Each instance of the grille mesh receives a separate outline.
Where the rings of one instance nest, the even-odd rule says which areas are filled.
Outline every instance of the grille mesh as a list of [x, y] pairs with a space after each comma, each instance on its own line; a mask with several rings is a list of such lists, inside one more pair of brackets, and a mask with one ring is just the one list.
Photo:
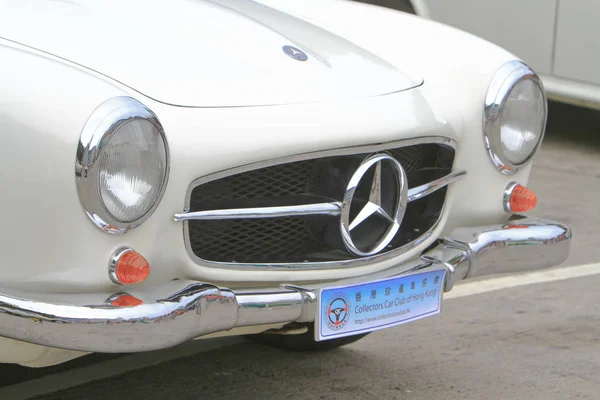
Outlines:
[[294, 195], [306, 193], [307, 179], [311, 174], [313, 162], [309, 161], [301, 161], [252, 171], [227, 177], [216, 181], [209, 182], [194, 190], [191, 207], [202, 209], [206, 204], [218, 201], [236, 199], [252, 199]]
[[199, 221], [190, 221], [190, 242], [196, 244], [193, 248], [202, 245], [199, 255], [215, 261], [240, 262], [264, 262], [281, 263], [290, 261], [299, 262], [310, 260], [302, 260], [299, 256], [327, 250], [325, 243], [319, 241], [309, 233], [307, 226], [307, 218], [287, 217], [259, 220]]
[[[308, 217], [296, 217], [207, 221], [189, 221], [189, 244], [194, 254], [203, 260], [247, 264], [295, 263], [342, 260], [354, 258], [334, 239], [339, 233], [339, 217], [312, 216]], [[329, 157], [282, 164], [233, 175], [200, 185], [192, 190], [190, 201], [190, 211], [199, 211], [211, 209], [246, 207], [248, 203], [269, 199], [310, 194], [318, 194], [341, 200], [350, 177], [368, 154]], [[402, 164], [407, 174], [410, 188], [437, 178], [435, 174], [444, 169], [446, 174], [452, 166], [454, 149], [438, 144], [421, 144], [387, 151]], [[444, 197], [442, 192], [442, 196], [429, 196], [408, 205], [407, 216], [411, 211], [421, 214], [427, 209], [429, 217], [420, 221], [411, 214], [410, 233], [401, 228], [389, 251], [417, 238], [414, 232], [424, 232], [434, 225], [442, 208]], [[428, 204], [434, 199], [437, 204]]]

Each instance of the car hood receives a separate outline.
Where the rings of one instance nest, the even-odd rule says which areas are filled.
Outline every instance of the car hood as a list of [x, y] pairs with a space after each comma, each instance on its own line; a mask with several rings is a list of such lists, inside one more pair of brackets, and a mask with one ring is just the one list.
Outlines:
[[[249, 0], [173, 0], [167, 1], [145, 0], [114, 1], [68, 0], [0, 0], [0, 37], [53, 55], [93, 70], [160, 102], [176, 105], [195, 107], [243, 106], [286, 104], [368, 97], [405, 90], [420, 85], [422, 79], [410, 77], [375, 54], [306, 21]], [[292, 46], [302, 50], [309, 58], [304, 61], [297, 60], [283, 52], [283, 46]]]

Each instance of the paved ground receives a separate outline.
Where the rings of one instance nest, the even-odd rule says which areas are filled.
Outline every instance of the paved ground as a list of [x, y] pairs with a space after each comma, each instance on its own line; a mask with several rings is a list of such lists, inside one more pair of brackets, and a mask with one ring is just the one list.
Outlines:
[[[530, 285], [448, 299], [441, 315], [397, 328], [374, 333], [352, 345], [329, 353], [303, 354], [280, 351], [255, 344], [237, 342], [216, 350], [200, 353], [195, 343], [179, 348], [175, 354], [164, 352], [143, 356], [127, 356], [94, 364], [84, 360], [77, 363], [89, 366], [59, 373], [71, 366], [35, 371], [14, 367], [0, 367], [0, 385], [17, 384], [0, 389], [0, 399], [24, 397], [29, 393], [41, 393], [37, 388], [49, 385], [69, 387], [81, 381], [86, 383], [39, 397], [39, 399], [201, 399], [287, 399], [535, 399], [600, 398], [600, 304], [598, 300], [600, 274], [590, 275], [587, 267], [588, 276]], [[570, 223], [574, 232], [573, 252], [566, 264], [579, 271], [578, 263], [600, 263], [600, 113], [552, 104], [549, 134], [535, 165], [530, 185], [538, 194], [540, 202], [535, 213]], [[126, 364], [135, 371], [91, 382], [92, 376], [107, 375], [120, 364]]]

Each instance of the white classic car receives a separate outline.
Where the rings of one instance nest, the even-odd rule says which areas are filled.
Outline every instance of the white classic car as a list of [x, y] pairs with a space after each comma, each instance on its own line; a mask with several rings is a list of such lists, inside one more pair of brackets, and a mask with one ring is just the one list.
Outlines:
[[333, 348], [353, 341], [370, 332], [439, 313], [444, 293], [459, 280], [483, 274], [559, 265], [569, 253], [571, 231], [560, 223], [520, 215], [536, 206], [536, 195], [526, 187], [532, 159], [544, 135], [547, 109], [546, 97], [538, 76], [515, 56], [483, 40], [444, 25], [380, 7], [335, 0], [88, 1], [0, 0], [0, 125], [5, 139], [1, 148], [2, 218], [0, 305], [0, 362], [37, 366], [54, 364], [91, 352], [136, 352], [170, 347], [191, 339], [230, 335], [250, 335], [271, 344], [299, 349]]

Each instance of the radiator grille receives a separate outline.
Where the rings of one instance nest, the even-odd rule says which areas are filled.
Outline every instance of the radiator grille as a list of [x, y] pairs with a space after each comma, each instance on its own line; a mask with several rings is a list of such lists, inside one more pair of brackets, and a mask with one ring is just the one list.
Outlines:
[[[339, 241], [339, 217], [324, 216], [242, 219], [189, 221], [188, 236], [190, 249], [199, 258], [205, 261], [245, 264], [281, 264], [349, 260], [357, 257], [344, 250]], [[350, 177], [369, 153], [329, 157], [286, 163], [232, 175], [196, 186], [191, 192], [190, 211], [198, 211], [227, 208], [240, 208], [259, 205], [264, 206], [275, 200], [297, 196], [316, 195], [337, 199], [342, 198]], [[407, 174], [409, 187], [414, 187], [433, 180], [450, 172], [454, 157], [454, 149], [443, 144], [427, 143], [392, 149], [385, 151], [401, 163]], [[446, 193], [443, 189], [419, 200], [409, 203], [401, 229], [385, 251], [393, 250], [414, 240], [435, 225], [441, 213]]]

